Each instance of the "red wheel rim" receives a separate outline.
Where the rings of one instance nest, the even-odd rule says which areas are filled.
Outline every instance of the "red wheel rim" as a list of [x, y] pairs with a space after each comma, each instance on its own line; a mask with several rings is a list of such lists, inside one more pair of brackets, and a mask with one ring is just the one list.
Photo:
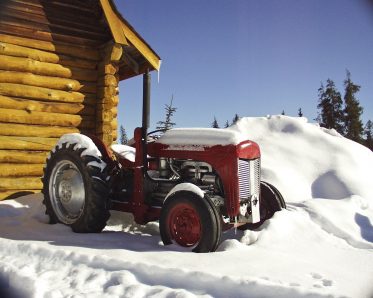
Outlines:
[[180, 246], [187, 247], [195, 246], [200, 240], [201, 236], [201, 224], [198, 212], [191, 205], [187, 204], [178, 204], [170, 210], [168, 218], [168, 225], [170, 232], [171, 238], [177, 242]]

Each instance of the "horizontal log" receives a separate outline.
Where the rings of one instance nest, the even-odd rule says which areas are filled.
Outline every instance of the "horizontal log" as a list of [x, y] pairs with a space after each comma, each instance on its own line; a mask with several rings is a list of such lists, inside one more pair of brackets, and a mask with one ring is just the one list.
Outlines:
[[116, 63], [112, 63], [100, 62], [98, 65], [98, 71], [101, 76], [108, 75], [114, 75], [119, 71], [119, 67]]
[[92, 105], [96, 103], [96, 99], [94, 95], [85, 95], [81, 93], [77, 92], [70, 92], [41, 87], [30, 86], [26, 85], [19, 84], [5, 83], [0, 83], [0, 95], [11, 97], [19, 97], [32, 99], [52, 101], [60, 102], [77, 103], [84, 103]]
[[39, 190], [37, 189], [42, 189], [43, 185], [41, 179], [42, 178], [32, 177], [23, 177], [21, 178], [1, 178], [0, 181], [0, 191], [19, 190], [32, 189]]
[[109, 147], [113, 144], [114, 140], [113, 136], [110, 134], [100, 134], [99, 137], [104, 143], [105, 145]]
[[56, 144], [59, 138], [51, 138], [29, 137], [22, 137], [4, 136], [0, 136], [0, 149], [19, 150], [29, 150], [44, 151], [48, 151], [52, 149]]
[[[97, 26], [97, 20], [92, 18], [86, 19], [77, 19], [77, 16], [72, 16], [71, 13], [67, 15], [66, 14], [62, 15], [60, 11], [55, 12], [52, 14], [52, 10], [47, 11], [47, 15], [46, 12], [45, 7], [38, 9], [28, 3], [22, 3], [22, 5], [17, 4], [12, 1], [4, 1], [0, 3], [0, 7], [2, 7], [14, 15], [17, 16], [21, 15], [23, 18], [32, 20], [40, 23], [49, 24], [59, 24], [67, 26], [72, 26], [84, 28], [86, 30], [101, 33], [108, 32], [101, 26]], [[91, 20], [92, 24], [88, 22]]]
[[40, 193], [41, 190], [40, 189], [32, 190], [27, 189], [23, 189], [21, 190], [14, 190], [0, 191], [0, 200], [13, 199], [15, 199], [22, 196], [38, 193]]
[[101, 52], [101, 55], [104, 61], [111, 62], [119, 62], [123, 54], [123, 49], [122, 45], [116, 43], [112, 41], [109, 41], [103, 48]]
[[119, 119], [115, 118], [110, 122], [112, 129], [116, 131], [118, 128], [118, 120]]
[[82, 87], [79, 81], [70, 79], [54, 77], [37, 75], [30, 73], [21, 72], [13, 71], [4, 71], [0, 70], [0, 83], [13, 83], [27, 85], [42, 87], [66, 91], [79, 91]]
[[0, 17], [2, 17], [2, 23], [8, 24], [25, 28], [33, 29], [36, 31], [43, 31], [46, 33], [59, 34], [63, 34], [67, 35], [71, 37], [81, 37], [88, 40], [104, 41], [108, 39], [108, 32], [105, 32], [101, 29], [100, 31], [101, 26], [91, 27], [87, 27], [83, 24], [76, 26], [72, 26], [72, 24], [63, 20], [56, 19], [52, 21], [46, 16], [42, 16], [16, 10], [8, 6], [6, 9], [0, 10]]
[[97, 104], [101, 104], [106, 106], [109, 109], [117, 106], [119, 102], [119, 96], [117, 95], [118, 96], [104, 97], [106, 98], [98, 97], [97, 100]]
[[112, 131], [117, 130], [118, 126], [118, 123], [116, 118], [109, 122], [98, 122], [97, 126], [96, 127], [96, 133], [99, 134], [108, 134], [112, 135]]
[[65, 66], [72, 66], [80, 68], [92, 69], [96, 69], [97, 65], [95, 61], [76, 58], [69, 56], [64, 55], [26, 47], [12, 44], [4, 42], [0, 42], [0, 54], [10, 56], [29, 58], [38, 61], [42, 62], [46, 62], [58, 64]]
[[[20, 136], [43, 137], [59, 137], [65, 134], [72, 133], [79, 133], [80, 129], [73, 127], [65, 127], [41, 125], [28, 125], [22, 124], [4, 123], [0, 123], [0, 134], [4, 136]], [[0, 116], [1, 118], [1, 113]]]
[[100, 59], [99, 51], [95, 49], [88, 47], [84, 47], [76, 46], [69, 44], [58, 42], [52, 42], [36, 40], [31, 38], [27, 38], [15, 36], [4, 34], [0, 34], [0, 41], [22, 46], [43, 50], [64, 54], [71, 56], [90, 60], [99, 61]]
[[99, 105], [97, 106], [97, 110], [96, 119], [100, 122], [110, 122], [115, 118], [117, 117], [117, 111], [118, 111], [117, 107], [109, 108], [111, 109], [106, 109], [105, 106], [101, 105]]
[[100, 98], [110, 98], [118, 95], [119, 93], [119, 87], [117, 86], [107, 86], [103, 87], [98, 87], [97, 92], [97, 97]]
[[29, 72], [34, 74], [55, 77], [76, 79], [77, 80], [82, 80], [90, 82], [96, 82], [98, 77], [96, 71], [79, 68], [70, 67], [66, 67], [61, 65], [52, 63], [42, 62], [28, 58], [0, 55], [0, 69], [3, 70], [25, 72]]
[[110, 122], [112, 121], [114, 117], [112, 112], [110, 111], [112, 110], [104, 110], [102, 111], [97, 113], [96, 120], [99, 122]]
[[101, 76], [98, 80], [98, 86], [111, 86], [118, 87], [119, 81], [119, 79], [117, 75], [103, 75], [105, 76]]
[[65, 114], [52, 113], [42, 112], [34, 112], [36, 111], [29, 112], [20, 110], [8, 109], [4, 109], [0, 108], [0, 122], [9, 123], [23, 124], [44, 125], [51, 125], [68, 127], [95, 128], [95, 118], [91, 116], [85, 116]]
[[48, 155], [49, 155], [49, 151], [31, 151], [11, 150], [0, 150], [0, 163], [13, 163], [44, 164]]
[[0, 163], [0, 179], [4, 177], [40, 177], [43, 175], [43, 170], [44, 164], [22, 164]]
[[46, 32], [41, 30], [36, 29], [27, 27], [26, 23], [18, 20], [13, 20], [5, 16], [1, 15], [2, 21], [0, 24], [0, 32], [3, 34], [9, 34], [22, 37], [33, 38], [37, 40], [51, 42], [60, 41], [58, 42], [70, 43], [76, 45], [91, 47], [96, 47], [100, 45], [105, 40], [93, 40], [81, 37], [69, 35], [67, 32], [65, 34], [57, 33]]
[[86, 105], [81, 103], [68, 103], [46, 102], [17, 98], [0, 95], [0, 108], [20, 110], [24, 110], [29, 112], [33, 111], [55, 113], [68, 114], [91, 115], [89, 116], [95, 115], [95, 107]]
[[113, 139], [117, 136], [117, 132], [112, 131], [112, 132], [109, 136], [109, 134], [105, 134], [101, 133], [95, 135], [101, 140], [105, 140], [104, 139], [109, 137], [110, 135], [111, 140], [112, 138], [112, 143], [106, 143], [104, 144], [109, 144], [111, 145], [115, 140]]
[[37, 75], [30, 73], [21, 72], [13, 71], [6, 71], [0, 70], [0, 83], [13, 83], [32, 86], [41, 87], [65, 91], [74, 91], [83, 93], [96, 93], [97, 88], [95, 83], [91, 82], [87, 82], [70, 79], [54, 77]]

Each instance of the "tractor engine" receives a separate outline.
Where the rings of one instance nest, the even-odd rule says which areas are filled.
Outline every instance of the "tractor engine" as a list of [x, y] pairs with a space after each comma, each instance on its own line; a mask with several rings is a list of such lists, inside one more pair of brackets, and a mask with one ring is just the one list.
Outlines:
[[[174, 186], [178, 183], [188, 182], [197, 186], [206, 193], [213, 196], [222, 195], [223, 192], [220, 179], [210, 164], [206, 162], [182, 159], [166, 158], [160, 158], [158, 162], [158, 168], [154, 170], [149, 171], [149, 176], [155, 179], [148, 183], [154, 186], [149, 188], [149, 193], [153, 199], [163, 200]], [[153, 182], [160, 178], [161, 183], [155, 183]]]

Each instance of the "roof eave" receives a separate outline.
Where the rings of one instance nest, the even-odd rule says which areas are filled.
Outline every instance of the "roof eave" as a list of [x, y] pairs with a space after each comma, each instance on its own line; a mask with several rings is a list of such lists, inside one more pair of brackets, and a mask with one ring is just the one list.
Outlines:
[[124, 47], [132, 45], [145, 59], [148, 63], [150, 68], [157, 71], [160, 69], [161, 61], [160, 57], [157, 54], [146, 42], [134, 29], [122, 16], [117, 9], [115, 5], [112, 0], [100, 0], [101, 6], [115, 42], [124, 46]]

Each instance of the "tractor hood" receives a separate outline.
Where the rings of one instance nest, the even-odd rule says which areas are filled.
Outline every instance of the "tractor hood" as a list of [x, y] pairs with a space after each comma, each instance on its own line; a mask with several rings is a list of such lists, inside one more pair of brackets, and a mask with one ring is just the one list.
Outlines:
[[254, 142], [243, 138], [242, 134], [236, 132], [228, 129], [200, 128], [181, 128], [179, 129], [172, 129], [167, 132], [155, 142], [148, 145], [148, 152], [151, 156], [166, 157], [193, 158], [198, 158], [199, 155], [204, 156], [213, 154], [217, 156], [224, 156], [229, 155], [235, 158], [254, 159], [260, 157], [260, 150], [258, 145]]

